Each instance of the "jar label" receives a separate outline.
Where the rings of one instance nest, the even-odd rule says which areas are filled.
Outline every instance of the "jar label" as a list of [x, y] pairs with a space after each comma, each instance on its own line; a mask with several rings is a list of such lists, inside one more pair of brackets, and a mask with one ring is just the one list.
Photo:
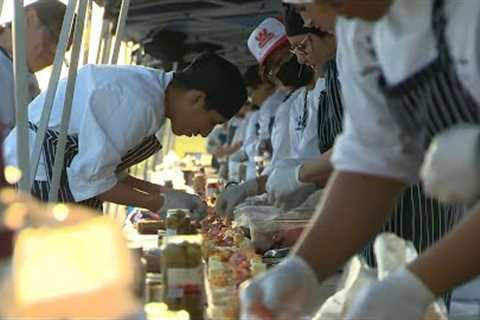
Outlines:
[[173, 286], [202, 285], [203, 271], [202, 266], [194, 268], [168, 268], [167, 272], [168, 286]]

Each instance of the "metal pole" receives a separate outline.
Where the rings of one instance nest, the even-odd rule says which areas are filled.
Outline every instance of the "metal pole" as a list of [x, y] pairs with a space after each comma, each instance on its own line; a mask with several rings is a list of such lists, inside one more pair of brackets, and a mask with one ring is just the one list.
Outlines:
[[101, 60], [101, 64], [108, 64], [111, 52], [111, 49], [112, 35], [110, 31], [111, 25], [111, 21], [107, 20], [107, 28], [104, 41], [102, 56]]
[[15, 0], [14, 5], [13, 34], [13, 57], [14, 65], [15, 99], [17, 134], [17, 152], [18, 166], [22, 173], [22, 177], [19, 183], [19, 189], [29, 193], [29, 179], [30, 175], [29, 166], [29, 140], [27, 102], [27, 77], [28, 71], [27, 67], [26, 44], [26, 32], [23, 0]]
[[85, 20], [86, 9], [88, 0], [80, 0], [78, 4], [77, 14], [78, 22], [75, 27], [74, 33], [72, 54], [71, 55], [71, 62], [69, 70], [65, 99], [64, 109], [62, 114], [62, 118], [60, 128], [60, 133], [55, 156], [55, 164], [53, 169], [52, 180], [50, 184], [49, 201], [55, 203], [58, 199], [58, 192], [60, 185], [60, 179], [64, 164], [65, 149], [67, 140], [67, 132], [69, 124], [76, 81], [78, 64], [79, 60], [81, 45], [83, 31]]
[[103, 18], [102, 21], [102, 25], [101, 29], [99, 42], [97, 52], [96, 60], [96, 64], [100, 64], [102, 58], [103, 52], [105, 49], [105, 44], [106, 34], [108, 33], [108, 29], [109, 21], [105, 18]]
[[86, 24], [84, 33], [83, 46], [83, 60], [82, 65], [84, 65], [88, 64], [89, 60], [90, 46], [91, 30], [92, 22], [92, 11], [93, 9], [92, 0], [88, 0], [87, 10], [86, 15]]
[[115, 41], [113, 49], [113, 53], [111, 59], [111, 64], [117, 64], [120, 48], [121, 40], [122, 40], [126, 24], [130, 2], [130, 0], [123, 0], [121, 6], [118, 19], [117, 26], [115, 34]]
[[68, 3], [62, 26], [54, 61], [52, 73], [50, 78], [45, 100], [42, 115], [38, 127], [39, 127], [36, 135], [35, 142], [30, 164], [31, 168], [30, 186], [32, 186], [37, 170], [43, 143], [51, 114], [54, 100], [56, 93], [66, 51], [71, 32], [74, 15], [78, 0], [70, 0]]

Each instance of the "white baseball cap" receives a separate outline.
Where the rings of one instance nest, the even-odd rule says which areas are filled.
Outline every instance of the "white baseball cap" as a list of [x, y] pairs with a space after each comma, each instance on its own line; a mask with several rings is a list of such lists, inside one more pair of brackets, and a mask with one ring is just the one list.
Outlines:
[[267, 18], [253, 31], [248, 40], [248, 47], [251, 52], [255, 57], [260, 64], [263, 64], [270, 54], [278, 48], [288, 43], [288, 39], [286, 33], [284, 25], [278, 20], [274, 18]]

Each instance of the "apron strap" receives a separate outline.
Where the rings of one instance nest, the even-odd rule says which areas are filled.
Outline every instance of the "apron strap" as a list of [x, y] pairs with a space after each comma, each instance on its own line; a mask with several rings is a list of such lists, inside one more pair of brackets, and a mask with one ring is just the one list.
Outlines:
[[126, 155], [122, 157], [121, 162], [117, 167], [115, 171], [117, 173], [123, 172], [125, 170], [145, 160], [156, 153], [161, 150], [162, 146], [155, 135], [147, 137], [139, 144], [135, 147], [129, 150]]

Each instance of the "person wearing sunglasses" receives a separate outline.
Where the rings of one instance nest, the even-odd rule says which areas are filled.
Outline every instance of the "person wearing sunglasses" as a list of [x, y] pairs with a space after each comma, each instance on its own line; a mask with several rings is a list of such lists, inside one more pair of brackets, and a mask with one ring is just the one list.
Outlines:
[[[324, 187], [329, 175], [333, 170], [329, 160], [335, 139], [342, 129], [343, 108], [341, 98], [341, 90], [335, 58], [336, 54], [336, 42], [334, 34], [321, 31], [317, 28], [305, 27], [301, 17], [291, 5], [285, 5], [285, 18], [288, 37], [291, 44], [291, 51], [295, 53], [299, 62], [315, 70], [318, 79], [314, 90], [305, 90], [291, 110], [290, 134], [292, 151], [289, 159], [284, 161], [273, 170], [267, 181], [267, 191], [275, 199], [288, 198], [302, 188], [315, 184], [320, 188]], [[315, 175], [299, 177], [302, 172], [315, 172]], [[304, 130], [309, 127], [314, 129]]]
[[[266, 149], [272, 154], [277, 154], [272, 145], [272, 132], [280, 118], [288, 115], [284, 112], [278, 114], [281, 105], [288, 102], [298, 88], [304, 86], [311, 80], [313, 72], [306, 70], [302, 74], [301, 68], [295, 57], [290, 51], [289, 45], [284, 25], [276, 18], [267, 18], [253, 31], [248, 40], [249, 49], [260, 65], [260, 74], [264, 82], [273, 85], [273, 93], [264, 102], [257, 113], [252, 113], [247, 126], [243, 149], [249, 160], [249, 164], [247, 168], [247, 178], [245, 182], [226, 190], [217, 198], [216, 211], [218, 215], [231, 215], [235, 207], [249, 197], [265, 193], [266, 175], [257, 175], [255, 157]], [[270, 145], [266, 148], [262, 148], [262, 145]], [[283, 130], [288, 131], [287, 126]]]
[[[34, 99], [40, 92], [34, 73], [39, 71], [53, 64], [54, 59], [59, 36], [62, 25], [66, 7], [63, 3], [57, 0], [41, 0], [25, 6], [26, 33], [26, 46], [27, 66], [29, 71], [28, 96], [28, 102]], [[15, 125], [14, 85], [13, 70], [13, 53], [12, 30], [11, 23], [9, 22], [0, 27], [0, 96], [2, 97], [0, 107], [0, 123], [4, 124], [5, 136]]]

